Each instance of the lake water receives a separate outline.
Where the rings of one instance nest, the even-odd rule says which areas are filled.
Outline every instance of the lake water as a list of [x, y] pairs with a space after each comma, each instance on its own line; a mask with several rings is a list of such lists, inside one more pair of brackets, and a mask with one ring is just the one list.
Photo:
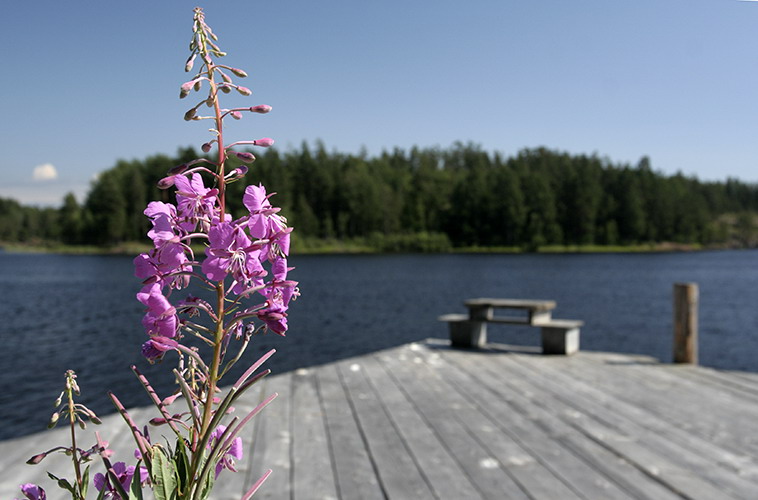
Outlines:
[[[285, 339], [271, 334], [257, 338], [248, 359], [273, 347], [279, 351], [266, 365], [277, 373], [431, 337], [447, 338], [446, 326], [435, 319], [440, 314], [465, 311], [462, 300], [480, 296], [557, 300], [558, 306], [553, 317], [584, 320], [581, 349], [648, 354], [669, 362], [672, 349], [672, 285], [677, 282], [697, 282], [700, 287], [700, 361], [705, 366], [758, 372], [758, 251], [723, 251], [695, 253], [577, 255], [442, 255], [294, 256], [290, 263], [297, 268], [290, 275], [301, 282], [302, 296], [290, 308], [290, 331]], [[171, 390], [172, 379], [165, 374], [170, 366], [149, 366], [140, 358], [139, 347], [145, 338], [140, 322], [144, 308], [133, 298], [140, 285], [132, 273], [131, 258], [118, 256], [73, 256], [0, 253], [0, 360], [3, 370], [0, 380], [0, 440], [43, 429], [62, 385], [65, 369], [76, 369], [83, 392], [82, 399], [98, 412], [112, 411], [105, 392], [112, 389], [128, 407], [150, 403], [128, 367], [135, 362], [160, 391]], [[539, 345], [537, 329], [499, 326], [490, 327], [489, 338], [494, 342]]]

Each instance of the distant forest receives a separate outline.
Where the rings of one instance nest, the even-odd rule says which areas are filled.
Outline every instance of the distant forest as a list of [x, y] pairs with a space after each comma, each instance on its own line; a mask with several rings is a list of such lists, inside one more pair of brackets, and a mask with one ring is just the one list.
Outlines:
[[[272, 149], [260, 154], [244, 180], [229, 185], [227, 200], [233, 216], [242, 216], [241, 195], [247, 183], [263, 183], [270, 192], [279, 192], [273, 201], [296, 229], [296, 235], [304, 240], [363, 241], [377, 250], [442, 251], [457, 247], [516, 247], [531, 251], [546, 245], [623, 245], [660, 242], [741, 247], [756, 245], [755, 215], [758, 211], [758, 186], [731, 179], [720, 182], [705, 182], [679, 174], [670, 176], [654, 171], [645, 156], [636, 165], [616, 164], [598, 156], [574, 155], [541, 148], [523, 150], [512, 158], [490, 153], [473, 144], [457, 144], [447, 149], [419, 149], [386, 151], [377, 156], [330, 152], [320, 143], [285, 152]], [[134, 241], [145, 241], [149, 223], [142, 213], [149, 200], [173, 201], [171, 191], [160, 191], [155, 184], [174, 166], [198, 157], [198, 153], [189, 148], [180, 150], [174, 159], [161, 154], [143, 160], [121, 161], [98, 177], [81, 205], [71, 193], [65, 197], [60, 208], [28, 207], [9, 199], [0, 199], [0, 241], [7, 243], [99, 245], [107, 246]]]

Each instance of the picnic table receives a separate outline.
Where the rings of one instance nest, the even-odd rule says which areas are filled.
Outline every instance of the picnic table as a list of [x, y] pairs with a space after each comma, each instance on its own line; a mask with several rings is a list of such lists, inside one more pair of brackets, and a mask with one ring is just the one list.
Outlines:
[[[580, 327], [584, 324], [581, 320], [554, 319], [551, 315], [557, 304], [551, 300], [534, 300], [491, 298], [477, 298], [467, 300], [463, 303], [468, 309], [468, 314], [445, 314], [438, 319], [449, 324], [450, 339], [453, 346], [458, 347], [473, 348], [485, 346], [487, 339], [487, 323], [494, 323], [540, 327], [543, 354], [573, 354], [579, 350]], [[495, 315], [495, 310], [507, 310], [509, 315]]]

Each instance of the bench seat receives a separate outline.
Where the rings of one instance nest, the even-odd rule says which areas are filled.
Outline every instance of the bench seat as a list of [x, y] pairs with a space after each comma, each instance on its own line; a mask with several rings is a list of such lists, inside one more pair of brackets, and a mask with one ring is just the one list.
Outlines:
[[543, 354], [549, 354], [568, 355], [573, 354], [579, 350], [580, 342], [580, 328], [585, 323], [579, 320], [552, 319], [538, 325], [541, 327], [541, 335]]
[[[465, 304], [469, 309], [469, 314], [446, 314], [438, 317], [439, 321], [448, 322], [451, 344], [456, 347], [473, 348], [483, 347], [487, 340], [487, 323], [496, 323], [540, 327], [543, 354], [571, 355], [579, 350], [580, 327], [585, 323], [580, 320], [555, 319], [551, 317], [551, 311], [556, 305], [554, 301], [517, 300], [509, 299], [481, 299], [467, 300]], [[526, 316], [493, 316], [493, 308], [515, 309], [528, 311]]]

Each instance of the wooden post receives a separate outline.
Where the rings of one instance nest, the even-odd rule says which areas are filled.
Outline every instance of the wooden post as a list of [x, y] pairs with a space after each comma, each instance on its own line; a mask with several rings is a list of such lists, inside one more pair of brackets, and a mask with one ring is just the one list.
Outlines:
[[674, 333], [673, 362], [678, 363], [698, 364], [698, 310], [699, 292], [697, 283], [676, 283], [674, 287]]

